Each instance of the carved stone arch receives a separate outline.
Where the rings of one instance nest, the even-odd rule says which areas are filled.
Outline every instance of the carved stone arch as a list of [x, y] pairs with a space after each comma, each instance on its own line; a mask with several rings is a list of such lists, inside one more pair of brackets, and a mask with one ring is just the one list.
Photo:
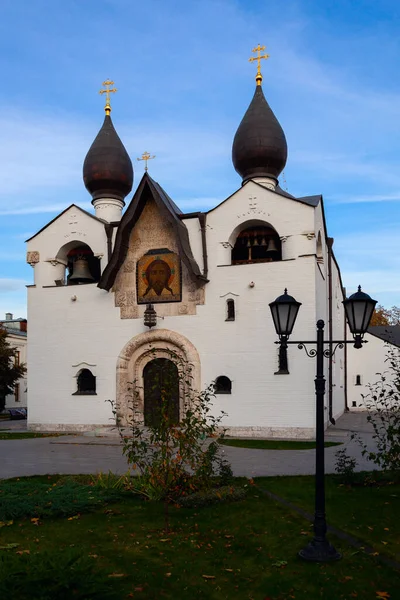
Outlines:
[[199, 392], [201, 387], [200, 370], [200, 357], [194, 345], [184, 336], [176, 332], [165, 329], [160, 329], [146, 332], [138, 335], [131, 339], [124, 347], [118, 356], [116, 374], [117, 382], [116, 411], [122, 425], [127, 425], [132, 414], [129, 408], [133, 398], [133, 385], [137, 393], [138, 413], [136, 417], [139, 422], [143, 422], [144, 401], [143, 386], [143, 370], [147, 363], [156, 358], [166, 358], [178, 363], [178, 368], [190, 367], [190, 377], [180, 377], [180, 410], [182, 410], [184, 398], [189, 397], [191, 393]]

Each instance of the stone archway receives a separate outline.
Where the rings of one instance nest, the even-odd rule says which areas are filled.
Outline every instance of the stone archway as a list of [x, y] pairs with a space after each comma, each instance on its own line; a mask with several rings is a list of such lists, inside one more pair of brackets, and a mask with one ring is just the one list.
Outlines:
[[164, 329], [145, 332], [136, 336], [125, 345], [120, 354], [117, 361], [116, 409], [121, 425], [128, 425], [132, 415], [131, 404], [135, 394], [137, 412], [135, 418], [138, 423], [143, 423], [144, 407], [144, 385], [143, 372], [146, 364], [157, 358], [171, 359], [177, 364], [179, 371], [189, 371], [190, 376], [180, 377], [179, 389], [180, 405], [182, 411], [183, 400], [191, 392], [195, 393], [200, 391], [200, 357], [195, 347], [187, 338], [176, 332]]

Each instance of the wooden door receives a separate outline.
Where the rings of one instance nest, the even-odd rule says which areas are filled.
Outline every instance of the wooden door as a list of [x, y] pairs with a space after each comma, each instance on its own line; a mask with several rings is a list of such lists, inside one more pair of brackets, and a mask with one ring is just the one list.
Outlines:
[[171, 424], [179, 424], [179, 379], [177, 366], [170, 359], [158, 358], [151, 361], [146, 364], [143, 371], [144, 387], [144, 422], [145, 426], [157, 426], [161, 420], [163, 401], [165, 412], [169, 417]]

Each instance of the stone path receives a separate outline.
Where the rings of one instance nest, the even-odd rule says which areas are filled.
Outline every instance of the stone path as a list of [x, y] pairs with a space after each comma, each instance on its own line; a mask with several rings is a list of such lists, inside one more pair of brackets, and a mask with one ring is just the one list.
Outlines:
[[[22, 476], [50, 474], [82, 474], [112, 471], [116, 473], [123, 473], [127, 471], [128, 466], [122, 454], [118, 437], [96, 437], [92, 435], [60, 436], [59, 437], [16, 440], [0, 440], [0, 478], [8, 478]], [[232, 466], [234, 475], [250, 477], [274, 475], [294, 475], [313, 474], [315, 466], [315, 450], [259, 450], [229, 447], [225, 446], [224, 451]], [[350, 455], [355, 456], [358, 462], [357, 470], [372, 470], [374, 465], [361, 456], [361, 450], [358, 445], [350, 440], [350, 431], [357, 431], [367, 444], [372, 448], [372, 427], [367, 423], [365, 413], [350, 413], [343, 414], [334, 426], [329, 427], [326, 433], [326, 440], [343, 442], [344, 446], [326, 448], [325, 454], [326, 472], [333, 473], [335, 466], [335, 452], [340, 448], [347, 447]], [[26, 430], [26, 421], [0, 421], [0, 429], [10, 429], [14, 431]]]

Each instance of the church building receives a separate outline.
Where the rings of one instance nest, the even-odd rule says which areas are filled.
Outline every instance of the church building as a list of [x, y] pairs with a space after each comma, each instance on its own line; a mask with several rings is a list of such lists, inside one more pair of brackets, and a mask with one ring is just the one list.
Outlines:
[[[34, 267], [34, 284], [28, 287], [28, 370], [29, 376], [28, 427], [32, 430], [98, 431], [113, 425], [111, 406], [106, 400], [114, 400], [122, 420], [127, 417], [132, 381], [136, 381], [140, 391], [141, 423], [151, 424], [152, 411], [158, 400], [153, 388], [159, 365], [172, 357], [192, 364], [194, 389], [201, 390], [214, 381], [215, 397], [212, 410], [228, 413], [223, 422], [230, 435], [290, 438], [313, 438], [315, 431], [315, 361], [292, 344], [286, 354], [279, 349], [269, 306], [285, 289], [301, 303], [292, 339], [309, 340], [316, 339], [316, 321], [324, 319], [327, 339], [342, 339], [345, 334], [342, 281], [327, 229], [322, 195], [296, 197], [281, 189], [278, 179], [287, 161], [287, 145], [284, 132], [263, 94], [259, 45], [255, 93], [233, 139], [232, 163], [240, 178], [238, 189], [208, 212], [183, 213], [160, 184], [145, 171], [132, 198], [128, 199], [133, 185], [133, 164], [112, 122], [109, 95], [111, 82], [105, 82], [107, 94], [104, 122], [83, 162], [83, 182], [92, 198], [93, 213], [72, 204], [27, 241], [27, 262]], [[333, 358], [325, 360], [327, 385], [325, 419], [327, 424], [345, 411], [345, 350], [338, 348]], [[176, 419], [179, 423], [185, 391], [182, 385], [176, 387]]]

